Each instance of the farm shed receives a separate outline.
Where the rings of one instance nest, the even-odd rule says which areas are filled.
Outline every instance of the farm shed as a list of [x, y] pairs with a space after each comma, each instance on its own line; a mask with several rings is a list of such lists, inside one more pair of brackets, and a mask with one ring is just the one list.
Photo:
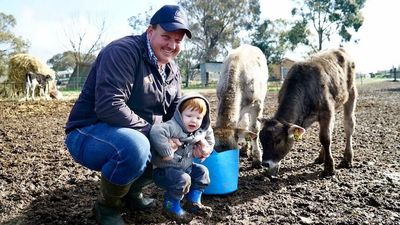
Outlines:
[[204, 86], [208, 86], [208, 84], [212, 81], [217, 81], [222, 71], [222, 62], [207, 62], [199, 65], [200, 69], [201, 80], [201, 84]]
[[283, 58], [279, 64], [271, 64], [270, 69], [271, 67], [270, 74], [271, 79], [280, 80], [284, 80], [284, 79], [292, 65], [296, 62], [295, 61], [287, 58]]
[[59, 71], [56, 72], [56, 81], [57, 85], [63, 86], [67, 85], [70, 77], [71, 77], [73, 70], [71, 69], [67, 70]]
[[83, 85], [89, 73], [91, 68], [91, 64], [87, 63], [81, 63], [77, 65], [71, 75], [68, 81], [67, 88], [68, 89], [80, 89]]

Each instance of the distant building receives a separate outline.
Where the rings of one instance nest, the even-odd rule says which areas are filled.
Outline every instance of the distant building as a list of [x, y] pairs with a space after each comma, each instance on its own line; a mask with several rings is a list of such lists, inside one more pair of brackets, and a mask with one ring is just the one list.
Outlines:
[[91, 68], [91, 64], [87, 63], [82, 63], [78, 65], [80, 66], [76, 66], [72, 74], [71, 75], [68, 83], [67, 86], [68, 89], [80, 89], [83, 85], [88, 75]]
[[73, 72], [73, 70], [66, 70], [62, 71], [56, 71], [56, 81], [57, 85], [62, 86], [63, 86], [67, 85], [71, 76]]
[[200, 69], [201, 80], [201, 84], [204, 86], [208, 86], [209, 83], [216, 81], [219, 79], [220, 75], [222, 72], [222, 67], [223, 63], [221, 62], [207, 62], [199, 65]]
[[284, 80], [289, 70], [293, 65], [295, 62], [296, 61], [287, 58], [283, 58], [280, 64], [274, 64], [270, 65], [271, 70], [270, 73], [270, 80]]

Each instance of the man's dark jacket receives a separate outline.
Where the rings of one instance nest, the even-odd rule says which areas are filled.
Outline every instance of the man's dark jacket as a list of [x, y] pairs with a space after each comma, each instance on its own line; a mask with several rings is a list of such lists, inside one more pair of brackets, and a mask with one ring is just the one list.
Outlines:
[[66, 133], [76, 128], [83, 127], [100, 122], [104, 122], [113, 126], [133, 128], [142, 132], [147, 136], [152, 124], [169, 120], [173, 115], [176, 106], [181, 95], [181, 79], [177, 66], [173, 63], [168, 63], [166, 67], [167, 77], [165, 83], [157, 68], [150, 60], [147, 45], [147, 37], [145, 32], [144, 34], [135, 36], [127, 36], [112, 42], [108, 45], [100, 52], [89, 73], [80, 95], [72, 109], [66, 125]]

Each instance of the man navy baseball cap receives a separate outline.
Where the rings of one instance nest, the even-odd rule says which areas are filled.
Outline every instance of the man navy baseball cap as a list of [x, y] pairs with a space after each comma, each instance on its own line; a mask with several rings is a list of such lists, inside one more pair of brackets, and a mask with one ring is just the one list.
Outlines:
[[188, 38], [191, 38], [192, 36], [190, 31], [186, 14], [183, 9], [179, 6], [175, 5], [165, 5], [156, 12], [151, 19], [150, 22], [151, 25], [159, 24], [165, 31], [172, 32], [178, 30], [184, 30]]

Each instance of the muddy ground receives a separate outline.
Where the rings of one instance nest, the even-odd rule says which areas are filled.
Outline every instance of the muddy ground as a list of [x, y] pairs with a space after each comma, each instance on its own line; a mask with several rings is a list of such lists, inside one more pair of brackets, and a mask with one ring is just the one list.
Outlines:
[[[337, 170], [336, 176], [323, 179], [319, 177], [323, 165], [312, 165], [313, 160], [317, 157], [320, 146], [318, 139], [318, 125], [314, 125], [308, 130], [302, 142], [298, 142], [284, 161], [277, 181], [269, 180], [262, 169], [253, 169], [245, 157], [240, 158], [239, 190], [229, 196], [204, 196], [203, 203], [214, 207], [214, 217], [210, 220], [195, 218], [191, 224], [363, 224], [400, 224], [400, 82], [386, 82], [360, 86], [356, 113], [357, 123], [354, 139], [355, 159], [353, 168]], [[69, 155], [63, 144], [64, 134], [63, 127], [74, 100], [67, 101], [0, 102], [0, 224], [41, 225], [81, 224], [88, 225], [95, 224], [91, 211], [98, 189], [99, 173], [88, 170], [75, 163]], [[152, 186], [145, 192], [157, 199], [159, 207], [151, 212], [124, 212], [123, 216], [128, 224], [175, 224], [168, 221], [160, 214], [161, 208], [162, 192], [156, 186]], [[340, 161], [344, 147], [342, 113], [338, 113], [334, 136], [333, 153], [336, 164]], [[276, 107], [276, 93], [269, 93], [266, 102], [265, 116], [271, 116]], [[206, 94], [214, 107], [216, 100], [214, 94]], [[215, 108], [212, 113], [215, 119]]]

